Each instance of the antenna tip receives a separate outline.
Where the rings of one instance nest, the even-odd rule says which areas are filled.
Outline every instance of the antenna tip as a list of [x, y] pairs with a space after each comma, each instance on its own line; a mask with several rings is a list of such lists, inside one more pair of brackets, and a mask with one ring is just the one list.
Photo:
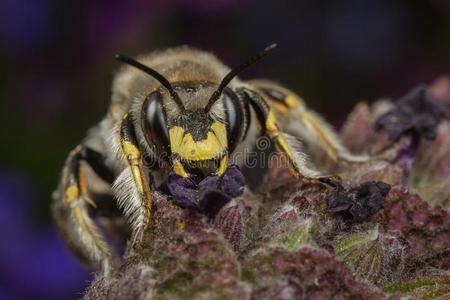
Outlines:
[[115, 54], [114, 57], [117, 61], [118, 60], [123, 56], [120, 54]]

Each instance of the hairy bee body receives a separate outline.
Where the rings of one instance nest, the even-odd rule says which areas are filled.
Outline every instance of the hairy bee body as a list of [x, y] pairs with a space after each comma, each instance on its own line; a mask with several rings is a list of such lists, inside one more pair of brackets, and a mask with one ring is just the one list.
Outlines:
[[54, 196], [53, 210], [56, 221], [69, 245], [83, 260], [108, 272], [117, 258], [106, 241], [91, 212], [110, 206], [107, 202], [117, 202], [130, 226], [133, 243], [139, 243], [150, 229], [152, 213], [152, 195], [158, 187], [166, 182], [170, 173], [182, 180], [188, 180], [193, 177], [225, 176], [231, 163], [243, 166], [249, 149], [253, 148], [257, 138], [263, 134], [272, 141], [278, 151], [286, 156], [289, 163], [287, 167], [299, 178], [316, 179], [322, 177], [321, 173], [310, 166], [304, 153], [300, 148], [299, 140], [304, 140], [322, 150], [333, 160], [363, 161], [368, 157], [352, 155], [342, 146], [331, 128], [315, 114], [308, 110], [300, 97], [287, 89], [269, 81], [259, 80], [244, 82], [235, 77], [238, 71], [230, 70], [212, 54], [187, 47], [179, 47], [138, 57], [139, 63], [127, 58], [120, 59], [131, 65], [122, 67], [116, 75], [113, 84], [111, 103], [103, 120], [89, 131], [86, 139], [69, 154], [63, 170], [59, 187]]

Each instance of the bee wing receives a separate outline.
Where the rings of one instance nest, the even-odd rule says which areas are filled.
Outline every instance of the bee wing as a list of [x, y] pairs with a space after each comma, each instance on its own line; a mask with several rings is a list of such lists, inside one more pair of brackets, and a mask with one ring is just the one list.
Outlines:
[[304, 109], [303, 111], [297, 112], [297, 117], [294, 122], [298, 122], [303, 124], [306, 131], [297, 133], [300, 138], [307, 136], [308, 140], [312, 140], [322, 147], [329, 157], [335, 161], [342, 160], [350, 162], [364, 162], [369, 160], [370, 156], [362, 154], [353, 154], [344, 146], [334, 129], [319, 115], [313, 111]]

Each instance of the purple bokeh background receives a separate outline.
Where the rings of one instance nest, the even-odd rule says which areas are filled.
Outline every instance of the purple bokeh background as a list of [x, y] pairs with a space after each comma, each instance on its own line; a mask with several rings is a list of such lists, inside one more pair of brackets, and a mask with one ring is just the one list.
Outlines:
[[427, 83], [450, 69], [450, 1], [403, 0], [399, 1], [383, 0], [315, 1], [197, 0], [117, 1], [1, 0], [0, 5], [0, 113], [1, 120], [0, 178], [0, 299], [77, 299], [91, 278], [91, 274], [80, 266], [65, 248], [52, 224], [49, 209], [51, 194], [56, 185], [65, 156], [81, 139], [88, 128], [102, 117], [108, 103], [112, 74], [118, 65], [113, 58], [117, 52], [133, 55], [159, 48], [187, 44], [206, 49], [215, 53], [228, 64], [234, 65], [273, 42], [279, 43], [279, 49], [263, 62], [243, 74], [242, 78], [267, 77], [281, 81], [306, 98], [309, 105], [335, 124], [339, 124], [357, 101], [364, 99], [373, 100], [382, 96], [400, 96], [418, 83]]

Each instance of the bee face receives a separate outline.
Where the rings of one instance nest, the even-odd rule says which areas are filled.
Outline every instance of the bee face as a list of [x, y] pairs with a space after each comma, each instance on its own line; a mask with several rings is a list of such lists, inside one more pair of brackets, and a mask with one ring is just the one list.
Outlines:
[[179, 107], [168, 92], [162, 89], [152, 92], [146, 97], [142, 109], [142, 128], [148, 144], [156, 148], [157, 155], [169, 163], [177, 174], [185, 176], [192, 173], [203, 177], [212, 174], [220, 174], [226, 171], [228, 155], [233, 151], [236, 144], [242, 137], [244, 124], [243, 119], [243, 107], [235, 93], [230, 89], [225, 89], [220, 98], [209, 110], [205, 109], [211, 96], [217, 88], [217, 85], [210, 83], [176, 83], [172, 85], [183, 105]]

